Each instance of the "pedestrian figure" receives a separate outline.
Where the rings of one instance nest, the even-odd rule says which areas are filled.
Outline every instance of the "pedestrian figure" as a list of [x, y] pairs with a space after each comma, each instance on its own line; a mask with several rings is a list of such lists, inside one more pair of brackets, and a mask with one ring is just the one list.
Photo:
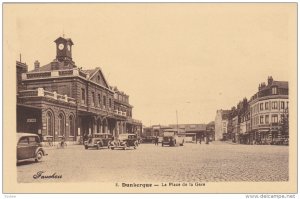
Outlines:
[[202, 139], [202, 135], [201, 137], [200, 135], [199, 144], [201, 144]]
[[88, 140], [88, 137], [86, 133], [85, 133], [83, 137], [83, 140], [86, 141]]
[[88, 135], [88, 143], [91, 143], [92, 139], [92, 137], [93, 137], [91, 133], [89, 134]]
[[62, 147], [63, 147], [65, 143], [65, 136], [63, 134], [61, 138], [61, 144], [60, 142], [61, 146]]
[[158, 145], [158, 140], [159, 140], [157, 136], [155, 138], [155, 145], [159, 146]]

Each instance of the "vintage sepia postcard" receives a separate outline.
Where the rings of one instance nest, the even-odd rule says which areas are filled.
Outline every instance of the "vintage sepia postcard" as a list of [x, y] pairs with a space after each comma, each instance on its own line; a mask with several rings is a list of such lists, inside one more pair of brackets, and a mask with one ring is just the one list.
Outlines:
[[3, 10], [3, 165], [3, 193], [222, 193], [262, 193], [285, 194], [289, 197], [297, 191], [297, 3], [3, 3]]

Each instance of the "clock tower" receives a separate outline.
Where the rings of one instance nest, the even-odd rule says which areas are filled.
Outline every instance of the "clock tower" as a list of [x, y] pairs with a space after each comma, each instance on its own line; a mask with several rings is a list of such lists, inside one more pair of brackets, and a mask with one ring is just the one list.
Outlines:
[[72, 60], [72, 45], [74, 45], [74, 44], [70, 38], [66, 38], [60, 37], [54, 41], [56, 44], [56, 59], [60, 62], [64, 62], [66, 64], [74, 64], [74, 62]]

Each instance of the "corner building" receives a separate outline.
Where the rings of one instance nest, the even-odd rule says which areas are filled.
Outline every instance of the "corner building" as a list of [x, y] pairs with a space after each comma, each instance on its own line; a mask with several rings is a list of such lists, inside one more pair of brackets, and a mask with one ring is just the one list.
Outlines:
[[76, 65], [72, 58], [72, 47], [74, 44], [72, 39], [60, 37], [54, 41], [56, 44], [56, 58], [48, 64], [43, 66], [37, 61], [34, 64], [34, 70], [28, 72], [26, 63], [17, 62], [17, 130], [19, 132], [29, 132], [38, 134], [45, 139], [46, 138], [55, 142], [60, 140], [64, 134], [66, 140], [72, 142], [90, 134], [101, 133], [109, 133], [116, 137], [120, 134], [125, 133], [135, 133], [140, 134], [142, 130], [142, 122], [132, 118], [132, 112], [133, 106], [129, 104], [129, 96], [115, 87], [110, 86], [99, 67], [92, 69], [84, 70]]
[[288, 93], [288, 82], [284, 81], [274, 81], [272, 77], [270, 76], [267, 84], [263, 83], [259, 85], [258, 92], [252, 96], [249, 102], [250, 108], [251, 126], [250, 139], [250, 143], [259, 143], [268, 144], [283, 137], [287, 137], [289, 136], [282, 131], [282, 122], [284, 117], [288, 117], [289, 100]]

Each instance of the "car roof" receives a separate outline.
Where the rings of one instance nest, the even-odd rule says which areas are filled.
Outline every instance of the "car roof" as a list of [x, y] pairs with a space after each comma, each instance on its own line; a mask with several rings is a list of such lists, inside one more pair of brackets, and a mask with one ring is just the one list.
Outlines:
[[17, 133], [17, 138], [19, 138], [25, 136], [39, 136], [37, 134], [31, 133]]

